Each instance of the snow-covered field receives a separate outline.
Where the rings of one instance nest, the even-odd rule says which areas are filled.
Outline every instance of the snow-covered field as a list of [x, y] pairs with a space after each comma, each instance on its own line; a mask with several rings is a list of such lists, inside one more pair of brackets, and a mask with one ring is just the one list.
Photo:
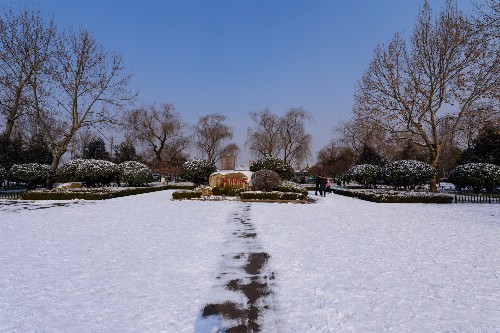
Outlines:
[[[377, 204], [336, 195], [318, 196], [315, 204], [244, 203], [233, 201], [170, 201], [172, 190], [103, 201], [39, 202], [18, 202], [0, 201], [0, 332], [217, 332], [243, 323], [232, 317], [206, 314], [207, 304], [239, 304], [241, 310], [251, 303], [258, 311], [255, 321], [262, 332], [500, 332], [500, 205], [483, 205]], [[255, 296], [247, 287], [255, 282], [261, 294]]]

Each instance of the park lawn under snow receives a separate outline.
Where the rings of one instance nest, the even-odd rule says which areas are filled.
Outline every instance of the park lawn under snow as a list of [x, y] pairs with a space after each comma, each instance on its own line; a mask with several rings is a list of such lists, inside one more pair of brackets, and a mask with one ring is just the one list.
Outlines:
[[[170, 201], [172, 190], [153, 193], [101, 201], [25, 202], [0, 201], [0, 332], [94, 332], [98, 331], [131, 332], [215, 332], [226, 325], [223, 319], [208, 320], [200, 315], [206, 304], [228, 300], [244, 302], [244, 297], [222, 287], [219, 278], [225, 264], [224, 254], [253, 250], [265, 251], [269, 256], [266, 269], [276, 277], [270, 285], [271, 292], [266, 301], [270, 306], [259, 319], [262, 332], [445, 332], [500, 332], [500, 205], [484, 205], [378, 204], [330, 194], [326, 197], [312, 196], [317, 202], [312, 204], [245, 203], [234, 201]], [[234, 220], [243, 210], [255, 229], [257, 236], [250, 242], [235, 238]]]

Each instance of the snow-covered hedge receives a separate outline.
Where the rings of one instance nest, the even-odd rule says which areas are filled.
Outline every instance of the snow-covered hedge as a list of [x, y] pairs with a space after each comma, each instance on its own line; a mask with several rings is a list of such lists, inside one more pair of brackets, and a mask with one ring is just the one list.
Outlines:
[[460, 165], [454, 168], [449, 175], [448, 180], [455, 185], [458, 190], [464, 189], [478, 193], [484, 189], [489, 192], [495, 191], [496, 187], [500, 186], [500, 166], [486, 163], [467, 163], [469, 164]]
[[286, 192], [303, 193], [301, 194], [307, 195], [309, 191], [305, 188], [294, 182], [290, 181], [281, 181], [279, 185], [277, 186], [276, 190], [282, 192]]
[[268, 192], [273, 190], [280, 185], [281, 181], [281, 177], [277, 172], [270, 170], [263, 169], [256, 171], [252, 174], [251, 182], [252, 186], [252, 190], [257, 191], [264, 191]]
[[115, 163], [108, 161], [103, 160], [85, 159], [78, 166], [76, 170], [76, 176], [78, 181], [82, 181], [86, 187], [91, 187], [109, 185], [113, 181], [114, 181], [119, 174], [119, 168]]
[[368, 187], [376, 185], [381, 172], [381, 167], [377, 165], [367, 164], [362, 164], [351, 167], [346, 174], [346, 178], [353, 180], [359, 184], [363, 185]]
[[151, 170], [144, 164], [136, 161], [127, 161], [119, 164], [120, 176], [121, 180], [125, 181], [129, 186], [141, 186], [152, 182], [153, 178]]
[[431, 165], [420, 161], [412, 160], [399, 160], [386, 165], [382, 168], [381, 172], [382, 176], [386, 183], [394, 186], [397, 188], [406, 188], [413, 189], [418, 185], [426, 183], [436, 176], [437, 172]]
[[371, 189], [347, 189], [333, 188], [332, 193], [378, 203], [423, 203], [444, 204], [453, 203], [453, 196], [446, 194], [439, 193], [421, 192], [407, 191], [409, 192], [398, 191], [390, 190], [392, 191]]
[[183, 163], [180, 176], [184, 179], [192, 182], [196, 184], [196, 185], [201, 184], [205, 184], [208, 182], [208, 178], [211, 174], [217, 170], [216, 166], [212, 163], [206, 160], [200, 159], [194, 159]]
[[75, 159], [67, 162], [63, 165], [57, 170], [58, 177], [61, 181], [70, 182], [75, 181], [79, 181], [78, 177], [77, 176], [77, 172], [78, 166], [84, 162], [86, 160], [82, 159]]
[[240, 197], [242, 201], [261, 201], [259, 200], [268, 201], [299, 201], [303, 202], [308, 194], [301, 193], [291, 192], [272, 191], [270, 192], [254, 191], [241, 192]]
[[295, 172], [293, 168], [282, 160], [277, 158], [262, 158], [253, 162], [250, 166], [250, 171], [255, 172], [261, 170], [270, 170], [274, 171], [279, 174], [282, 179], [288, 180], [292, 178], [295, 174]]
[[42, 184], [50, 178], [53, 174], [53, 170], [49, 165], [36, 163], [28, 163], [26, 164], [14, 164], [11, 168], [10, 173], [12, 178], [17, 181], [23, 182], [27, 184], [28, 188], [35, 188], [37, 185]]
[[181, 191], [176, 191], [172, 193], [172, 199], [177, 200], [184, 199], [188, 199], [201, 198], [202, 193], [200, 191], [192, 190], [179, 190]]

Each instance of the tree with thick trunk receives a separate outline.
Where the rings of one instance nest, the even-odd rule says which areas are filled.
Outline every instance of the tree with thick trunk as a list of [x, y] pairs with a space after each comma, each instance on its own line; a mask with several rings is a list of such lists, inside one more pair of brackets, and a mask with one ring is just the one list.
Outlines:
[[[356, 90], [354, 112], [357, 119], [370, 119], [376, 121], [396, 138], [413, 138], [415, 144], [425, 147], [428, 153], [428, 162], [436, 168], [440, 160], [443, 147], [460, 128], [461, 122], [466, 114], [474, 111], [477, 103], [490, 99], [498, 101], [498, 91], [500, 84], [500, 54], [497, 40], [488, 38], [474, 27], [470, 20], [465, 16], [449, 1], [437, 17], [433, 16], [426, 0], [417, 18], [409, 46], [402, 34], [396, 33], [388, 45], [377, 47], [374, 57], [365, 73]], [[444, 131], [440, 125], [445, 121], [451, 121]], [[436, 191], [436, 178], [431, 183], [431, 191]]]

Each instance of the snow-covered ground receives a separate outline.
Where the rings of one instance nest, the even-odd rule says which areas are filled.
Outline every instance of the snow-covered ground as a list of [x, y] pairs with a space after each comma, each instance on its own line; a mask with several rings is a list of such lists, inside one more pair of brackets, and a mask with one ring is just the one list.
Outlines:
[[[0, 201], [0, 332], [214, 332], [238, 324], [238, 320], [217, 316], [202, 316], [207, 304], [235, 303], [244, 308], [247, 300], [254, 297], [254, 306], [259, 308], [258, 323], [262, 332], [500, 332], [500, 205], [483, 205], [377, 204], [331, 194], [324, 198], [312, 195], [318, 201], [313, 204], [244, 203], [233, 201], [170, 201], [172, 190], [153, 193], [101, 201], [29, 202]], [[248, 286], [251, 281], [259, 281], [266, 291], [255, 297], [226, 286]], [[268, 260], [253, 271], [247, 266], [257, 253]]]

